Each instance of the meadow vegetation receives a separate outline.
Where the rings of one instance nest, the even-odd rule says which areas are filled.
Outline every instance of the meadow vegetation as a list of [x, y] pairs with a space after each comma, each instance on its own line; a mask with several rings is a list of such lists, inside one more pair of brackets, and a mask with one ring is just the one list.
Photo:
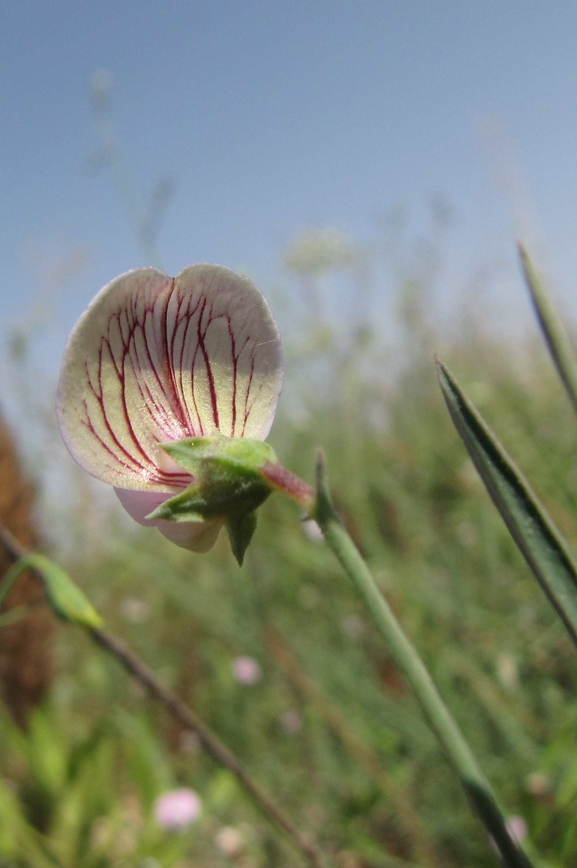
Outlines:
[[[207, 556], [179, 550], [155, 532], [128, 523], [112, 505], [83, 484], [57, 509], [67, 537], [55, 538], [49, 553], [67, 568], [114, 631], [205, 720], [300, 827], [314, 835], [340, 868], [489, 868], [499, 862], [381, 640], [336, 561], [295, 506], [274, 495], [260, 511], [255, 539], [240, 570], [223, 538]], [[345, 331], [320, 312], [287, 348], [287, 390], [270, 439], [283, 465], [311, 482], [317, 447], [325, 449], [335, 501], [346, 525], [438, 685], [508, 814], [523, 817], [528, 827], [527, 849], [541, 868], [577, 865], [577, 752], [577, 676], [572, 645], [497, 515], [450, 421], [436, 381], [432, 356], [434, 329], [415, 281], [399, 286], [396, 330], [401, 353], [393, 360], [383, 352], [378, 319], [367, 317]], [[0, 864], [3, 868], [197, 868], [287, 868], [299, 858], [261, 817], [231, 775], [215, 763], [76, 628], [60, 627], [57, 674], [47, 700], [34, 711], [24, 731], [3, 711], [0, 720]], [[576, 420], [538, 337], [509, 343], [465, 318], [443, 342], [443, 355], [534, 486], [567, 538], [577, 545]], [[202, 799], [201, 817], [180, 832], [162, 829], [155, 818], [154, 803], [162, 793], [190, 786]], [[304, 294], [322, 278], [328, 293], [351, 263], [347, 253], [333, 270], [330, 248], [320, 263], [294, 256]], [[244, 656], [257, 662], [244, 684], [233, 664]]]

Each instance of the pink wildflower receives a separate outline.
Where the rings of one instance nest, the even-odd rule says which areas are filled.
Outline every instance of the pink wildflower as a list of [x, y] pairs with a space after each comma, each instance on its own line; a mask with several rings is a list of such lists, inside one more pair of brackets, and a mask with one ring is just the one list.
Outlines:
[[159, 826], [166, 830], [175, 831], [186, 827], [198, 819], [201, 811], [201, 801], [199, 797], [191, 788], [180, 788], [163, 794], [156, 800], [154, 808], [154, 816]]
[[259, 681], [261, 677], [261, 668], [259, 664], [254, 658], [247, 656], [240, 656], [233, 661], [232, 666], [232, 670], [233, 676], [238, 683], [245, 685], [251, 685]]

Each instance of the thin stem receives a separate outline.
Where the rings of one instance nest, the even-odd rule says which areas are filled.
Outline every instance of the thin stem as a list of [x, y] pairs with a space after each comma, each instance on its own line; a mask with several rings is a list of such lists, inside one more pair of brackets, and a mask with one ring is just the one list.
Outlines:
[[[130, 673], [184, 728], [196, 734], [206, 751], [219, 763], [229, 770], [249, 795], [255, 805], [265, 817], [283, 831], [293, 845], [313, 868], [326, 868], [327, 862], [317, 846], [307, 835], [302, 834], [244, 769], [233, 753], [217, 738], [203, 721], [174, 694], [161, 684], [147, 666], [118, 639], [100, 628], [86, 628], [93, 641], [108, 651], [126, 671]], [[6, 528], [0, 526], [0, 541], [11, 557], [17, 560], [29, 556], [31, 552], [20, 544]]]
[[329, 546], [361, 595], [377, 626], [389, 645], [393, 658], [409, 684], [430, 726], [441, 745], [447, 759], [457, 774], [475, 810], [497, 845], [507, 868], [531, 868], [531, 863], [508, 832], [502, 812], [463, 735], [440, 695], [427, 669], [400, 625], [359, 552], [338, 518], [329, 494], [324, 465], [324, 458], [320, 455], [317, 467], [317, 501], [312, 514], [318, 523]]

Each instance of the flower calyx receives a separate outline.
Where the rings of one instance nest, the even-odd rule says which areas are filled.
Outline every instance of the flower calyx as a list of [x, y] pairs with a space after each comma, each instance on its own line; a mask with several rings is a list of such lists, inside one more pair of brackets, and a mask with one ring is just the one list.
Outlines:
[[277, 463], [275, 453], [269, 444], [259, 440], [231, 438], [218, 435], [210, 437], [192, 437], [160, 445], [174, 462], [190, 474], [193, 480], [187, 488], [161, 503], [146, 519], [193, 523], [216, 522], [226, 525], [233, 553], [238, 563], [242, 566], [244, 555], [256, 528], [256, 510], [266, 499], [274, 488], [261, 473], [262, 467]]

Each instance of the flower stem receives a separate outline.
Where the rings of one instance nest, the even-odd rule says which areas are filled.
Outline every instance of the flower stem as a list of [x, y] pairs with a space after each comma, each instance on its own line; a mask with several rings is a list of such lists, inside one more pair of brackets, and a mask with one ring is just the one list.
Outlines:
[[218, 762], [233, 774], [262, 814], [277, 825], [300, 851], [310, 865], [316, 868], [325, 868], [325, 863], [316, 845], [306, 836], [301, 833], [244, 769], [233, 753], [219, 740], [199, 717], [175, 695], [162, 685], [138, 657], [128, 650], [120, 640], [100, 628], [94, 628], [89, 631], [94, 641], [108, 651], [148, 692], [152, 697], [159, 701], [170, 714], [186, 729], [196, 734], [206, 751]]
[[325, 540], [346, 572], [353, 581], [374, 621], [387, 642], [395, 662], [403, 673], [429, 724], [441, 745], [448, 761], [458, 776], [473, 807], [498, 847], [506, 868], [531, 868], [531, 863], [508, 832], [503, 815], [487, 781], [478, 766], [475, 758], [459, 727], [441, 697], [427, 669], [393, 613], [361, 555], [338, 518], [329, 493], [325, 470], [324, 457], [320, 454], [317, 465], [317, 497], [312, 516], [320, 526]]

